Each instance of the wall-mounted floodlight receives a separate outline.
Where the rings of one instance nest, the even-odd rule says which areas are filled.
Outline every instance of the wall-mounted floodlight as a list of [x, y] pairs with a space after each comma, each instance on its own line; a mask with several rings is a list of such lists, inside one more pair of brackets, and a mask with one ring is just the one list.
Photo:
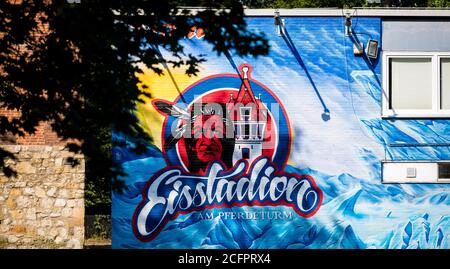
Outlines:
[[276, 10], [274, 14], [274, 25], [278, 26], [277, 27], [278, 36], [283, 36], [285, 34], [284, 29], [284, 19], [281, 19], [280, 14], [278, 10]]
[[351, 29], [352, 23], [352, 19], [350, 13], [346, 13], [345, 22], [345, 36], [351, 36], [352, 34], [352, 27]]
[[376, 59], [378, 54], [378, 41], [371, 39], [369, 39], [366, 48], [366, 53], [367, 57], [374, 59]]

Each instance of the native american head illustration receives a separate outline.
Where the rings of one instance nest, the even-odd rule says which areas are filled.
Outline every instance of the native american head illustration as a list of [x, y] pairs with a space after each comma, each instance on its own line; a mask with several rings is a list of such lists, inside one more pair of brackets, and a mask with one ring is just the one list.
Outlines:
[[238, 160], [245, 159], [250, 162], [262, 155], [262, 146], [267, 119], [267, 111], [260, 99], [255, 97], [250, 86], [249, 79], [250, 65], [240, 65], [242, 83], [240, 89], [226, 98], [215, 102], [197, 101], [186, 107], [165, 100], [157, 99], [152, 102], [154, 107], [162, 114], [175, 120], [170, 135], [166, 135], [163, 142], [163, 150], [168, 151], [178, 146], [179, 151], [181, 143], [188, 157], [187, 169], [191, 172], [202, 173], [211, 161], [220, 160], [230, 169]]

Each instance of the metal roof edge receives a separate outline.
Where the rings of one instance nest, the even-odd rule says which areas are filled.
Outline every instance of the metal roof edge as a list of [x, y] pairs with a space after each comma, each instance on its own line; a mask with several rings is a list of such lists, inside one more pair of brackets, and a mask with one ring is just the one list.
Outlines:
[[[280, 15], [285, 17], [288, 16], [343, 16], [343, 14], [348, 13], [359, 16], [378, 17], [450, 17], [450, 9], [441, 9], [419, 8], [354, 8], [350, 9], [328, 8], [299, 8], [297, 9], [278, 9]], [[245, 9], [244, 12], [245, 16], [273, 16], [276, 9]]]

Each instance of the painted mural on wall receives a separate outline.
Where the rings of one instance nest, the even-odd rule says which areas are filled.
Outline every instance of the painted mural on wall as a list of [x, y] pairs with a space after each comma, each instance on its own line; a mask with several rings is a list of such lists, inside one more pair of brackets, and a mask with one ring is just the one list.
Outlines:
[[[245, 206], [276, 206], [281, 205], [289, 207], [300, 216], [310, 217], [316, 213], [322, 201], [322, 194], [311, 176], [283, 172], [290, 149], [290, 129], [286, 112], [273, 94], [262, 85], [251, 81], [250, 76], [252, 68], [247, 63], [240, 67], [241, 75], [221, 75], [208, 77], [194, 84], [182, 93], [183, 97], [172, 102], [156, 99], [153, 104], [166, 118], [163, 124], [162, 145], [167, 166], [150, 178], [144, 188], [142, 201], [134, 213], [132, 224], [135, 235], [141, 241], [150, 241], [157, 237], [161, 230], [180, 214], [188, 214], [194, 211], [201, 212], [193, 215], [199, 218], [215, 218], [206, 210], [214, 208], [231, 208], [223, 212], [234, 214], [233, 208]], [[236, 81], [242, 80], [239, 90], [233, 89]], [[181, 107], [187, 103], [187, 108]]]
[[[167, 76], [158, 77], [145, 68], [141, 80], [153, 98], [136, 106], [136, 114], [154, 141], [147, 141], [148, 151], [142, 155], [135, 155], [126, 147], [136, 141], [113, 132], [113, 137], [125, 146], [113, 148], [113, 157], [129, 174], [123, 178], [127, 188], [122, 194], [113, 193], [113, 247], [118, 248], [449, 248], [450, 212], [449, 186], [444, 184], [381, 184], [381, 160], [450, 159], [450, 151], [447, 147], [427, 148], [389, 147], [393, 143], [443, 143], [450, 140], [450, 120], [385, 120], [380, 118], [381, 96], [380, 73], [381, 67], [378, 61], [370, 61], [353, 55], [352, 42], [344, 33], [342, 18], [306, 18], [292, 17], [286, 19], [287, 36], [278, 36], [276, 30], [268, 31], [273, 25], [272, 18], [248, 17], [249, 27], [256, 31], [265, 31], [272, 48], [270, 55], [256, 59], [233, 57], [239, 67], [236, 71], [226, 58], [216, 56], [202, 39], [186, 39], [185, 44], [189, 51], [208, 54], [208, 61], [202, 65], [199, 77], [186, 77], [183, 70], [172, 70], [175, 83]], [[380, 20], [376, 18], [358, 18], [354, 31], [364, 43], [368, 38], [381, 40]]]

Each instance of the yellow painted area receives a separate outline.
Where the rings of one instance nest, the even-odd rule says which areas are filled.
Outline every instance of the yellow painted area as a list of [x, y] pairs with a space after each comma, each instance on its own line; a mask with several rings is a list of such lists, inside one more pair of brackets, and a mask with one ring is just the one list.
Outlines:
[[[137, 109], [136, 114], [140, 122], [141, 126], [153, 139], [152, 143], [160, 149], [161, 149], [161, 141], [162, 125], [165, 117], [161, 114], [152, 106], [151, 101], [155, 99], [163, 99], [172, 102], [180, 95], [174, 83], [166, 71], [160, 76], [144, 66], [141, 67], [143, 74], [135, 74], [141, 82], [137, 85], [140, 90], [151, 94], [151, 99], [141, 95], [141, 99], [145, 100], [145, 104], [141, 103], [137, 103]], [[190, 77], [185, 74], [185, 70], [180, 68], [175, 69], [171, 68], [170, 70], [178, 87], [181, 92], [190, 85], [198, 80], [202, 77], [200, 73], [196, 76], [192, 76]], [[147, 88], [143, 89], [143, 85], [147, 86]]]

